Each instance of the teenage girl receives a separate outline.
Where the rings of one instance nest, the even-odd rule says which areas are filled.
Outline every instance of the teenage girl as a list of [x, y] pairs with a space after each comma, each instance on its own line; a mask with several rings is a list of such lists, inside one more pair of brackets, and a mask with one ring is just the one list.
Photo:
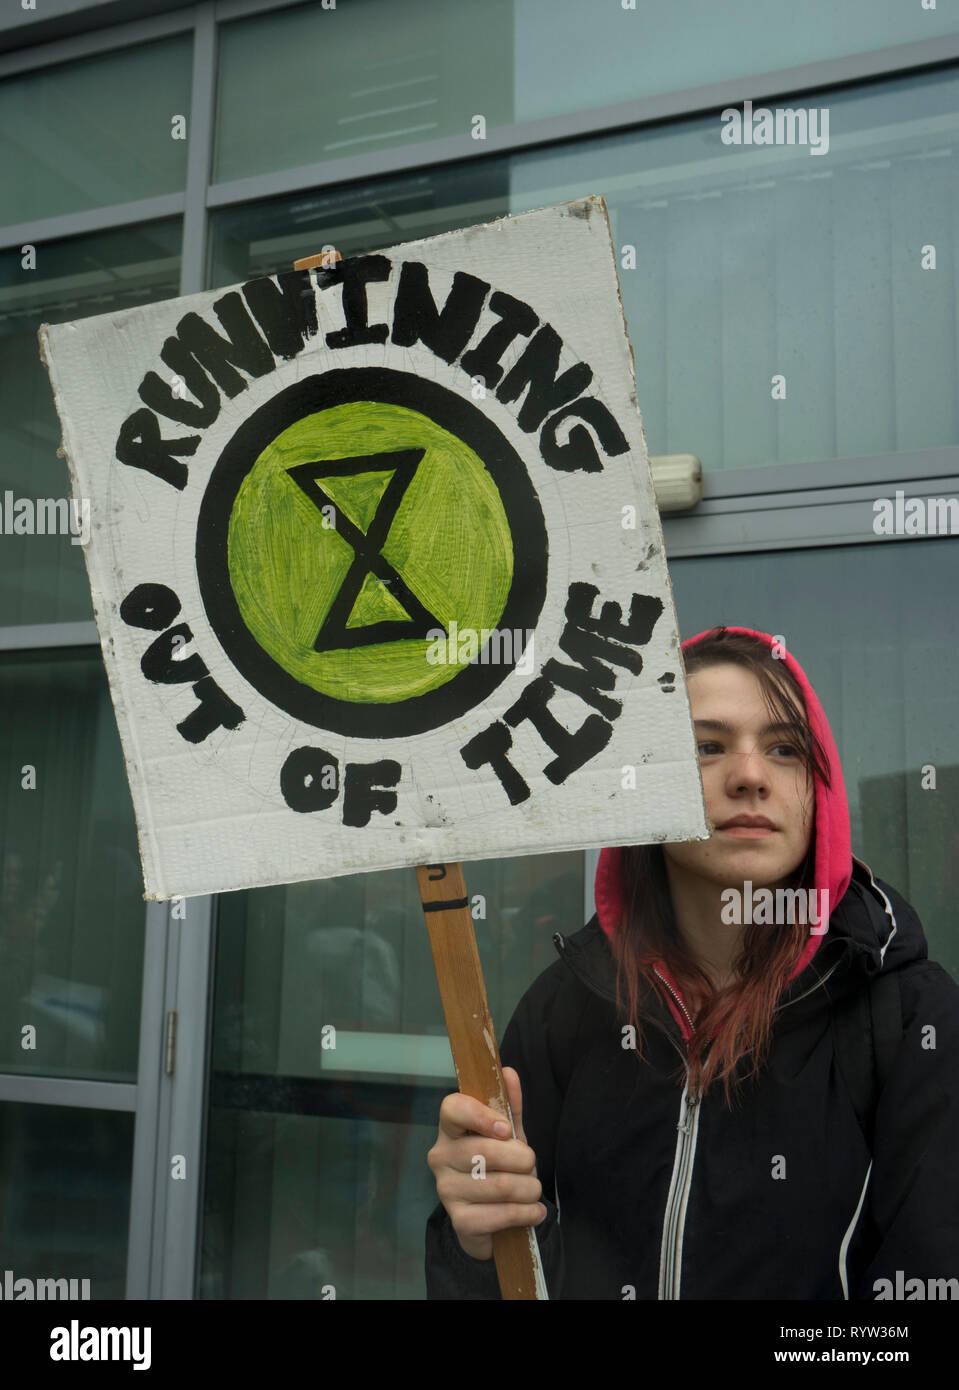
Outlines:
[[[427, 1226], [426, 1277], [429, 1298], [498, 1298], [491, 1233], [510, 1226], [535, 1226], [551, 1299], [854, 1299], [944, 1297], [959, 1278], [959, 1067], [959, 987], [942, 967], [928, 960], [925, 936], [914, 908], [851, 853], [848, 810], [840, 762], [823, 709], [798, 662], [765, 632], [719, 627], [682, 644], [711, 836], [708, 840], [602, 850], [596, 881], [596, 915], [576, 935], [554, 938], [560, 958], [526, 990], [503, 1036], [501, 1055], [517, 1137], [492, 1108], [457, 1092], [442, 1100], [437, 1140], [427, 1156], [440, 1200]], [[476, 1154], [485, 1158], [486, 1177], [474, 1178]]]

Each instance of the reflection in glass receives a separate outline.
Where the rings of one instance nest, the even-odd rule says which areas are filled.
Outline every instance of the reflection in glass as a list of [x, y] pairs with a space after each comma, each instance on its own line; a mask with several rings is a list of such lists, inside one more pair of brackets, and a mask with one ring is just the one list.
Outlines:
[[[41, 360], [37, 332], [41, 323], [61, 323], [173, 297], [179, 294], [180, 220], [173, 220], [43, 244], [38, 250], [36, 270], [23, 269], [19, 250], [0, 254], [0, 506], [5, 506], [7, 491], [15, 499], [70, 498], [71, 482], [66, 460], [57, 454], [62, 435], [49, 375]], [[82, 546], [64, 534], [5, 534], [0, 534], [0, 626], [94, 619]]]
[[100, 657], [63, 652], [40, 659], [7, 653], [0, 663], [0, 771], [4, 790], [0, 807], [0, 1016], [6, 1021], [0, 1045], [0, 1071], [127, 1082], [136, 1080], [145, 914], [135, 825], [115, 718]]
[[132, 1113], [0, 1101], [0, 1280], [8, 1268], [14, 1278], [88, 1280], [91, 1300], [122, 1300], [125, 1289], [134, 1117]]
[[508, 159], [491, 158], [379, 180], [353, 182], [341, 188], [305, 191], [292, 197], [213, 212], [211, 219], [211, 260], [209, 285], [217, 287], [238, 283], [245, 279], [291, 269], [295, 260], [321, 252], [325, 246], [334, 246], [344, 257], [492, 220], [509, 212], [510, 165]]
[[516, 119], [522, 121], [564, 114], [669, 92], [683, 91], [755, 74], [770, 74], [781, 70], [954, 33], [955, 15], [931, 4], [903, 5], [895, 0], [804, 0], [800, 6], [789, 0], [738, 0], [732, 5], [717, 4], [715, 0], [673, 0], [667, 5], [638, 4], [631, 10], [627, 4], [590, 5], [552, 0], [515, 0]]
[[[720, 113], [523, 154], [512, 164], [511, 213], [600, 192], [608, 199], [629, 333], [635, 349], [639, 401], [652, 454], [695, 453], [707, 470], [833, 459], [884, 453], [958, 444], [957, 351], [951, 298], [943, 292], [942, 265], [952, 265], [958, 245], [952, 198], [959, 172], [959, 69], [951, 69], [792, 97], [771, 105], [828, 112], [829, 151], [816, 156], [809, 145], [723, 144]], [[929, 260], [928, 246], [937, 248], [936, 271]]]
[[335, 246], [345, 257], [594, 194], [607, 198], [628, 330], [635, 354], [640, 406], [651, 454], [695, 453], [709, 470], [835, 459], [918, 450], [959, 443], [958, 361], [951, 300], [942, 280], [959, 249], [952, 201], [959, 174], [959, 76], [952, 69], [791, 98], [790, 105], [829, 111], [829, 153], [816, 157], [807, 146], [725, 145], [719, 112], [606, 136], [543, 146], [509, 157], [493, 157], [278, 199], [213, 214], [212, 284], [219, 286], [290, 268], [294, 260]]
[[224, 25], [220, 31], [214, 181], [218, 182], [471, 133], [475, 113], [482, 113], [490, 131], [513, 121], [513, 0], [483, 0], [482, 11], [448, 4], [446, 0], [418, 0], [417, 5], [397, 5], [388, 0], [367, 0], [361, 5], [342, 5], [334, 11], [316, 5], [301, 5]]
[[0, 182], [0, 226], [130, 202], [142, 198], [181, 191], [186, 184], [187, 140], [175, 137], [174, 117], [189, 119], [192, 70], [192, 35], [178, 36], [9, 76], [0, 83], [0, 128], [3, 132], [3, 178]]
[[[219, 898], [210, 1102], [198, 1296], [214, 1298], [325, 1298], [404, 1298], [424, 1296], [422, 1231], [436, 1194], [424, 1156], [435, 1138], [439, 1103], [456, 1085], [424, 918], [412, 868], [225, 895]], [[464, 864], [464, 872], [494, 1025], [500, 1038], [521, 995], [540, 972], [557, 959], [551, 934], [583, 926], [583, 854], [575, 852]]]

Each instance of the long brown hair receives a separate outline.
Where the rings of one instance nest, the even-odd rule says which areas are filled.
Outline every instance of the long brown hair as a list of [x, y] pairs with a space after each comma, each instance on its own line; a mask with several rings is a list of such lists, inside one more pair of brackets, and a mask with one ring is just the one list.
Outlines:
[[[641, 1006], [659, 987], [653, 964], [662, 960], [684, 999], [695, 995], [703, 1000], [687, 1050], [690, 1089], [703, 1095], [713, 1082], [722, 1083], [727, 1106], [742, 1081], [759, 1072], [768, 1054], [773, 1017], [778, 998], [804, 946], [809, 927], [800, 920], [771, 930], [767, 924], [747, 924], [734, 966], [736, 980], [718, 991], [684, 943], [676, 927], [662, 845], [623, 847], [622, 854], [625, 911], [610, 944], [617, 967], [617, 996], [636, 1032], [637, 1056], [642, 1058]], [[810, 727], [800, 687], [788, 669], [759, 638], [717, 626], [683, 655], [687, 677], [700, 669], [724, 663], [738, 664], [756, 675], [771, 720], [791, 726], [785, 738], [793, 741], [811, 782], [816, 772], [827, 787], [831, 784], [827, 754]], [[806, 856], [793, 875], [793, 886], [804, 889], [814, 886], [815, 826]], [[751, 1070], [740, 1064], [752, 1057]]]

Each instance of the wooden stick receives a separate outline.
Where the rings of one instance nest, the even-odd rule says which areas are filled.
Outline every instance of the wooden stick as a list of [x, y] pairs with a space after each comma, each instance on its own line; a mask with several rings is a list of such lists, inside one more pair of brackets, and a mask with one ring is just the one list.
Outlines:
[[[515, 1131], [488, 1003], [461, 862], [416, 867], [416, 873], [460, 1092], [466, 1094], [501, 1112]], [[533, 1227], [515, 1227], [493, 1234], [493, 1252], [503, 1300], [548, 1298]]]
[[[461, 862], [417, 867], [416, 872], [460, 1092], [473, 1097], [501, 1112], [515, 1131], [487, 998]], [[504, 1300], [548, 1299], [534, 1227], [508, 1228], [493, 1235], [493, 1251], [501, 1293]], [[294, 261], [294, 270], [329, 267], [342, 259], [338, 251], [332, 249]]]
[[294, 270], [308, 269], [316, 267], [329, 267], [342, 259], [338, 251], [331, 249], [330, 251], [321, 253], [296, 260], [293, 264]]

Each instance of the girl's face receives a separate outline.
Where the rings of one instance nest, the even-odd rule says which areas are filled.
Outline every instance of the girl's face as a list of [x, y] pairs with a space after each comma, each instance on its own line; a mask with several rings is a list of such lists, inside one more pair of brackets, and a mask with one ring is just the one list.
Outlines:
[[[687, 685], [699, 754], [707, 815], [713, 832], [709, 840], [662, 844], [671, 866], [711, 881], [724, 888], [742, 885], [748, 878], [755, 888], [787, 886], [790, 876], [800, 866], [808, 850], [814, 829], [814, 790], [787, 730], [772, 728], [757, 677], [741, 666], [727, 663], [698, 670], [688, 678]], [[774, 828], [763, 830], [723, 829], [727, 822], [741, 815], [766, 818]]]

